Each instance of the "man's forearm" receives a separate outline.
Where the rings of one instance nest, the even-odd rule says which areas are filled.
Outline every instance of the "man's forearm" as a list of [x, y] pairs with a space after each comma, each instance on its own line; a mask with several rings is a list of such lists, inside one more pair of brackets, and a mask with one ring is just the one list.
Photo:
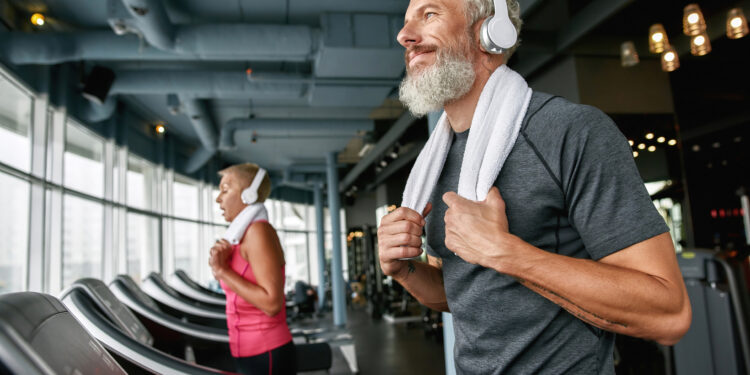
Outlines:
[[685, 314], [689, 314], [689, 303], [681, 285], [674, 285], [666, 280], [646, 273], [591, 260], [577, 259], [547, 252], [520, 241], [518, 251], [521, 255], [512, 262], [492, 268], [517, 278], [522, 284], [562, 307], [583, 321], [606, 330], [637, 337], [652, 339], [667, 345], [674, 344], [679, 338]]
[[449, 312], [443, 281], [442, 270], [432, 265], [416, 260], [407, 260], [407, 267], [398, 275], [393, 277], [399, 283], [422, 304], [434, 310], [438, 311]]

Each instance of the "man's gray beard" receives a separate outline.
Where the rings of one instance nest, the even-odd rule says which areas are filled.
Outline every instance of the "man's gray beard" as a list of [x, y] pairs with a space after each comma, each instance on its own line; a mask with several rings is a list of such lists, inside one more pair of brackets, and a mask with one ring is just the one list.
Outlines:
[[442, 109], [446, 103], [461, 97], [469, 91], [474, 83], [476, 76], [471, 61], [460, 54], [447, 50], [438, 52], [437, 59], [433, 66], [428, 66], [421, 71], [413, 74], [407, 74], [400, 86], [400, 100], [415, 117], [422, 117], [428, 113]]

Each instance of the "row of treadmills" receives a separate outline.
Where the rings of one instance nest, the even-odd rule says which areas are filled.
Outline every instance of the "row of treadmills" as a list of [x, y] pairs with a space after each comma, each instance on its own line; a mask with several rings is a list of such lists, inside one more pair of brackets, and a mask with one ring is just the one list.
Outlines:
[[[202, 287], [180, 270], [170, 277], [168, 284], [158, 273], [149, 274], [139, 286], [129, 275], [118, 275], [108, 286], [100, 280], [89, 278], [77, 280], [57, 298], [46, 294], [31, 292], [11, 293], [0, 296], [0, 374], [228, 374], [234, 371], [234, 363], [229, 350], [224, 301], [224, 295]], [[331, 368], [335, 350], [341, 353], [352, 373], [357, 372], [353, 340], [347, 332], [339, 329], [291, 329], [296, 344], [298, 372], [327, 372]]]

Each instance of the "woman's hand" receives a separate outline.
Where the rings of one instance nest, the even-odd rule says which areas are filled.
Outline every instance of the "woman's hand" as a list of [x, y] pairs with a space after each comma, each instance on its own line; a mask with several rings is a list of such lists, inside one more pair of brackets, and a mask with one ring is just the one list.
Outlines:
[[222, 276], [222, 275], [229, 267], [229, 260], [232, 254], [232, 245], [224, 239], [217, 240], [210, 250], [209, 264], [211, 268], [214, 278], [218, 281]]

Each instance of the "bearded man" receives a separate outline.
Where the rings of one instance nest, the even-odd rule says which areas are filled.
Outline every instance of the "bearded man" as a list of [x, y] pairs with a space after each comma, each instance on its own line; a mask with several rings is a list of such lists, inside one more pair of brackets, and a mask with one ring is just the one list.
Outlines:
[[[666, 224], [655, 209], [637, 171], [628, 143], [610, 119], [597, 109], [531, 90], [521, 76], [504, 65], [516, 46], [495, 55], [480, 46], [480, 27], [495, 8], [490, 0], [411, 0], [398, 40], [404, 47], [407, 73], [400, 90], [401, 100], [417, 117], [444, 107], [444, 113], [418, 158], [407, 183], [402, 206], [382, 219], [378, 232], [380, 266], [385, 274], [390, 275], [427, 307], [453, 313], [455, 336], [454, 356], [458, 374], [614, 374], [613, 349], [615, 333], [653, 340], [665, 345], [673, 345], [687, 332], [691, 321], [691, 309]], [[517, 33], [521, 25], [517, 0], [507, 0], [507, 14]], [[426, 235], [427, 263], [409, 259], [421, 255], [423, 229]]]

